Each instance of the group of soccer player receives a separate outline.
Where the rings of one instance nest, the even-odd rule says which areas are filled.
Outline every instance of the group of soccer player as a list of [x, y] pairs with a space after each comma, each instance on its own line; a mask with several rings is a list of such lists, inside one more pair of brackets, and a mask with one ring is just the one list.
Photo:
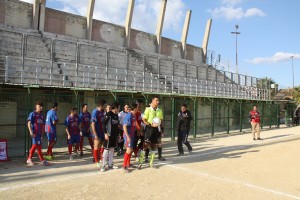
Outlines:
[[[135, 168], [141, 169], [142, 165], [149, 162], [149, 166], [153, 168], [156, 149], [158, 150], [158, 160], [165, 160], [162, 156], [162, 143], [161, 138], [163, 137], [164, 129], [162, 121], [163, 119], [163, 111], [158, 107], [159, 103], [159, 97], [153, 96], [150, 103], [142, 114], [143, 101], [138, 100], [130, 105], [126, 104], [123, 111], [119, 112], [120, 104], [117, 102], [107, 105], [105, 100], [101, 99], [97, 102], [97, 106], [92, 112], [92, 114], [89, 113], [87, 104], [82, 104], [82, 110], [79, 115], [76, 108], [72, 107], [69, 114], [66, 118], [64, 123], [67, 137], [69, 159], [73, 160], [73, 154], [83, 156], [83, 149], [84, 137], [87, 137], [92, 150], [93, 160], [98, 168], [103, 172], [109, 169], [114, 169], [118, 168], [113, 162], [114, 154], [116, 150], [119, 154], [123, 154], [124, 145], [126, 150], [124, 154], [124, 159], [122, 167], [125, 172], [130, 172], [130, 169]], [[32, 138], [32, 144], [27, 161], [28, 164], [33, 165], [32, 156], [37, 148], [39, 158], [43, 165], [47, 166], [49, 160], [55, 159], [52, 150], [57, 141], [56, 126], [59, 121], [57, 117], [57, 113], [58, 104], [54, 103], [51, 109], [47, 112], [45, 120], [42, 113], [43, 103], [37, 100], [35, 107], [35, 111], [29, 114], [27, 122], [29, 133]], [[47, 153], [43, 156], [42, 151], [42, 135], [46, 132], [48, 143]], [[137, 162], [137, 166], [131, 164], [130, 161], [133, 153]]]

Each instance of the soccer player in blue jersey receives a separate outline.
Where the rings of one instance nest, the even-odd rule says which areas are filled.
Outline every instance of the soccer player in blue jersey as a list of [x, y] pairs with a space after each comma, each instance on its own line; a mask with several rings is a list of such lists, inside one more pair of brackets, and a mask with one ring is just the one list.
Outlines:
[[69, 156], [70, 160], [73, 160], [72, 152], [72, 148], [74, 144], [75, 146], [75, 151], [76, 155], [79, 148], [80, 140], [81, 129], [80, 126], [81, 122], [79, 117], [77, 114], [77, 108], [73, 107], [72, 107], [70, 111], [70, 115], [66, 118], [65, 123], [64, 123], [66, 127], [66, 131], [68, 138], [68, 146]]
[[138, 112], [138, 107], [136, 103], [132, 103], [134, 104], [131, 104], [130, 111], [126, 116], [124, 120], [123, 119], [124, 139], [125, 143], [126, 151], [124, 155], [123, 169], [126, 173], [130, 172], [128, 168], [130, 165], [130, 158], [133, 151], [135, 135], [137, 123], [136, 116], [137, 110]]
[[47, 135], [48, 141], [48, 150], [46, 156], [43, 157], [48, 160], [52, 160], [54, 157], [52, 151], [52, 150], [55, 145], [57, 141], [56, 128], [56, 126], [59, 121], [57, 117], [57, 113], [56, 112], [58, 108], [58, 103], [54, 103], [51, 110], [50, 109], [47, 113], [45, 125], [45, 131]]
[[30, 135], [32, 138], [32, 147], [31, 147], [27, 161], [27, 164], [31, 165], [35, 164], [32, 161], [32, 157], [36, 149], [37, 149], [38, 154], [39, 158], [44, 166], [47, 166], [48, 164], [49, 163], [45, 160], [44, 159], [42, 153], [42, 143], [41, 138], [42, 140], [42, 135], [44, 132], [44, 117], [42, 113], [43, 102], [37, 101], [35, 107], [35, 111], [30, 113], [28, 118], [27, 121], [28, 122], [27, 124]]
[[93, 150], [93, 140], [92, 135], [90, 129], [91, 114], [88, 111], [88, 106], [87, 104], [83, 104], [82, 107], [82, 111], [79, 116], [79, 117], [81, 121], [81, 125], [82, 135], [80, 141], [80, 156], [84, 155], [83, 154], [83, 149], [84, 137], [87, 137], [92, 150]]
[[97, 104], [97, 107], [93, 110], [91, 118], [91, 124], [92, 132], [94, 140], [94, 146], [93, 153], [94, 159], [98, 168], [102, 167], [101, 166], [98, 158], [100, 154], [100, 160], [103, 153], [103, 147], [104, 133], [103, 129], [104, 125], [105, 113], [104, 109], [106, 102], [105, 100], [101, 99], [100, 99]]

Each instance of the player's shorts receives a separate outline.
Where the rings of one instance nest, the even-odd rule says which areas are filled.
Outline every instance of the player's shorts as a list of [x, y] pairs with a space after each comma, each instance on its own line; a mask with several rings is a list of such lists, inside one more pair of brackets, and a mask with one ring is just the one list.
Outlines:
[[75, 134], [77, 135], [71, 135], [71, 137], [68, 141], [68, 144], [74, 144], [78, 143], [79, 145], [80, 141], [80, 134]]
[[47, 137], [49, 142], [56, 142], [57, 140], [56, 132], [46, 132]]
[[92, 138], [93, 136], [93, 135], [89, 130], [88, 132], [83, 130], [82, 131], [82, 136], [85, 137]]
[[124, 139], [125, 147], [128, 148], [129, 147], [130, 148], [134, 148], [135, 138], [136, 137], [132, 136], [130, 138], [131, 140], [129, 144], [127, 138], [127, 136], [125, 134], [123, 135]]
[[161, 131], [160, 133], [157, 127], [147, 126], [146, 125], [144, 137], [146, 143], [156, 144], [159, 143], [159, 139], [161, 138]]
[[32, 144], [35, 145], [42, 145], [41, 138], [41, 136], [40, 135], [36, 135], [36, 136], [32, 138]]
[[[103, 141], [105, 137], [104, 138], [104, 133], [99, 133], [101, 134], [97, 133], [97, 136], [99, 140]], [[95, 141], [95, 134], [92, 134], [92, 136], [94, 139]]]

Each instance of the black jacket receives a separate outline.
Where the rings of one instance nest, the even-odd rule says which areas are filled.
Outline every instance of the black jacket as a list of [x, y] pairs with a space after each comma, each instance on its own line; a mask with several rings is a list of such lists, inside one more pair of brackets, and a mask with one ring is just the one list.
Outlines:
[[[187, 110], [184, 112], [180, 111], [178, 114], [178, 118], [177, 129], [179, 131], [189, 131], [190, 129], [190, 123], [193, 119], [189, 110]], [[188, 117], [185, 117], [186, 116]]]

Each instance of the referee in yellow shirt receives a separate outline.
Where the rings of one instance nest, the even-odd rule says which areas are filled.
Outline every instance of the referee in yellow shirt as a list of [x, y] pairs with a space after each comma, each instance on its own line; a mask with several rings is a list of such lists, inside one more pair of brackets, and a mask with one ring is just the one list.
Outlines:
[[[151, 100], [151, 102], [150, 107], [147, 107], [144, 113], [144, 115], [142, 119], [144, 124], [146, 125], [145, 132], [145, 140], [144, 149], [148, 149], [149, 147], [151, 148], [150, 157], [150, 161], [149, 163], [152, 168], [153, 165], [155, 154], [156, 147], [158, 147], [159, 160], [163, 160], [161, 153], [162, 155], [161, 139], [163, 135], [164, 131], [164, 128], [162, 122], [163, 118], [163, 114], [162, 109], [158, 108], [159, 102], [159, 97], [157, 96], [153, 96]], [[161, 120], [161, 124], [158, 126], [159, 125], [153, 123], [153, 119], [157, 117]]]

